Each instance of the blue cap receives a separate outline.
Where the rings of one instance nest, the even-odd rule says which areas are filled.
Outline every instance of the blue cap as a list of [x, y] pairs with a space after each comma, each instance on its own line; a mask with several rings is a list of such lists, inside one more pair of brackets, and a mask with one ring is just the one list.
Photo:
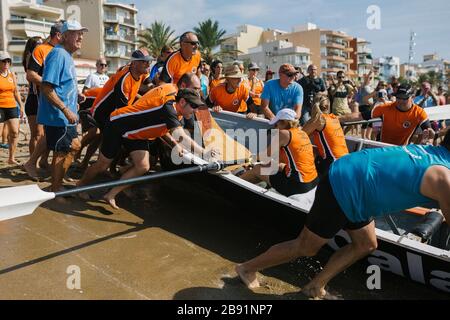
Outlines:
[[67, 31], [79, 31], [88, 32], [88, 28], [82, 27], [80, 23], [79, 22], [75, 20], [70, 20], [72, 21], [65, 21], [61, 29], [61, 33], [65, 33]]

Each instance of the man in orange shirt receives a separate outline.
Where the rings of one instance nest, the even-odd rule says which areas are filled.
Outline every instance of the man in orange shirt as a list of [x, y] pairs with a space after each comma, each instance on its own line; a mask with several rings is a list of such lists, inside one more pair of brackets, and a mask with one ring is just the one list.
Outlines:
[[431, 128], [431, 124], [425, 111], [413, 102], [412, 98], [413, 94], [413, 88], [409, 85], [401, 85], [398, 89], [396, 95], [397, 101], [376, 106], [371, 112], [355, 113], [339, 117], [341, 123], [344, 122], [365, 120], [369, 120], [373, 118], [382, 118], [383, 125], [381, 132], [381, 141], [387, 143], [398, 145], [405, 145], [409, 144], [414, 132], [419, 128], [423, 129], [424, 135], [427, 139], [426, 143], [433, 144], [433, 139], [428, 139], [428, 137], [434, 137], [434, 132]]
[[[242, 79], [244, 76], [237, 65], [231, 65], [225, 69], [225, 82], [212, 89], [206, 102], [208, 106], [212, 108], [214, 112], [220, 112], [223, 110], [231, 112], [243, 113], [247, 113], [248, 110], [247, 105], [247, 101], [249, 97], [249, 87], [243, 83]], [[256, 115], [251, 113], [250, 113], [246, 115], [249, 117]]]
[[199, 46], [199, 41], [197, 35], [194, 33], [189, 31], [180, 36], [180, 49], [172, 53], [166, 61], [163, 69], [159, 78], [162, 81], [166, 83], [172, 83], [177, 84], [183, 75], [187, 73], [194, 73], [196, 74], [201, 62], [201, 55], [198, 50]]
[[[166, 140], [181, 153], [182, 149], [180, 142], [189, 150], [193, 149], [196, 154], [204, 154], [205, 150], [189, 137], [185, 132], [181, 123], [182, 118], [191, 119], [194, 110], [204, 104], [199, 95], [200, 79], [194, 74], [189, 74], [180, 79], [179, 83], [180, 89], [174, 84], [164, 84], [149, 91], [140, 99], [133, 104], [115, 110], [111, 115], [110, 121], [104, 129], [104, 139], [97, 162], [88, 168], [83, 177], [79, 182], [78, 186], [87, 185], [99, 174], [108, 168], [121, 149], [122, 145], [129, 151], [133, 164], [123, 175], [120, 179], [127, 179], [145, 174], [150, 169], [149, 156], [149, 147], [157, 138], [162, 137]], [[127, 187], [115, 187], [103, 197], [114, 208], [118, 208], [114, 198]]]

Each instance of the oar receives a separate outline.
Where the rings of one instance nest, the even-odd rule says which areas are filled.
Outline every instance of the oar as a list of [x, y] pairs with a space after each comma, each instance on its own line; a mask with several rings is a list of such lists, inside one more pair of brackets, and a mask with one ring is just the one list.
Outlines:
[[44, 192], [36, 185], [19, 186], [0, 189], [0, 221], [28, 215], [33, 213], [37, 207], [43, 203], [56, 197], [67, 196], [83, 192], [87, 192], [95, 190], [139, 183], [165, 178], [195, 173], [221, 170], [225, 166], [230, 164], [219, 162], [212, 162], [214, 163], [203, 164], [181, 169], [157, 173], [129, 179], [112, 181], [88, 186], [81, 187], [54, 193], [52, 192]]

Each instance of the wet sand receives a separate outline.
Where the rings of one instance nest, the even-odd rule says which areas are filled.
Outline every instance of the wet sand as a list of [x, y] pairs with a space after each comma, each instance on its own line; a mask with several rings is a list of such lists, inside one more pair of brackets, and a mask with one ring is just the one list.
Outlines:
[[[102, 202], [94, 200], [86, 202], [74, 197], [67, 200], [65, 205], [52, 200], [46, 203], [29, 216], [0, 222], [0, 299], [246, 299], [276, 299], [301, 300], [306, 299], [299, 291], [318, 270], [329, 254], [327, 250], [322, 252], [317, 258], [301, 260], [266, 270], [262, 274], [264, 286], [253, 292], [245, 288], [236, 277], [233, 265], [253, 257], [280, 241], [289, 239], [293, 235], [280, 228], [273, 228], [270, 219], [259, 217], [258, 212], [243, 211], [237, 204], [220, 197], [212, 197], [204, 193], [197, 194], [182, 184], [172, 181], [161, 182], [133, 187], [133, 193], [138, 199], [131, 200], [122, 194], [118, 197], [118, 204], [124, 209], [114, 210]], [[382, 273], [382, 290], [370, 291], [366, 288], [366, 265], [356, 264], [331, 282], [329, 288], [331, 293], [343, 299], [450, 299], [449, 295], [426, 287], [388, 273]], [[0, 149], [0, 187], [6, 187], [33, 183], [20, 168], [6, 166], [6, 150]], [[67, 287], [69, 275], [66, 270], [71, 266], [78, 266], [81, 273], [81, 288], [72, 290]], [[18, 161], [26, 162], [27, 150], [21, 137]], [[103, 191], [93, 193], [96, 199], [101, 198]], [[40, 186], [44, 188], [50, 183], [41, 181]]]

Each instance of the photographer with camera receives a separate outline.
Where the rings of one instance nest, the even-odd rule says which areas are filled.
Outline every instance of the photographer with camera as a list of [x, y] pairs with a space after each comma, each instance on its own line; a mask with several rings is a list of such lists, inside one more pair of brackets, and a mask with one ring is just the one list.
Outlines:
[[326, 92], [326, 87], [323, 79], [318, 77], [318, 71], [317, 66], [310, 64], [307, 70], [309, 75], [302, 78], [297, 82], [302, 86], [304, 93], [304, 104], [302, 112], [301, 120], [301, 124], [304, 125], [311, 117], [311, 111], [314, 99], [317, 93], [322, 92]]
[[348, 101], [348, 97], [354, 95], [356, 91], [355, 88], [355, 84], [351, 80], [346, 80], [346, 76], [343, 70], [337, 73], [337, 83], [333, 77], [331, 77], [332, 84], [330, 90], [330, 94], [333, 100], [332, 107], [332, 113], [339, 116], [352, 113], [351, 109], [350, 109]]

